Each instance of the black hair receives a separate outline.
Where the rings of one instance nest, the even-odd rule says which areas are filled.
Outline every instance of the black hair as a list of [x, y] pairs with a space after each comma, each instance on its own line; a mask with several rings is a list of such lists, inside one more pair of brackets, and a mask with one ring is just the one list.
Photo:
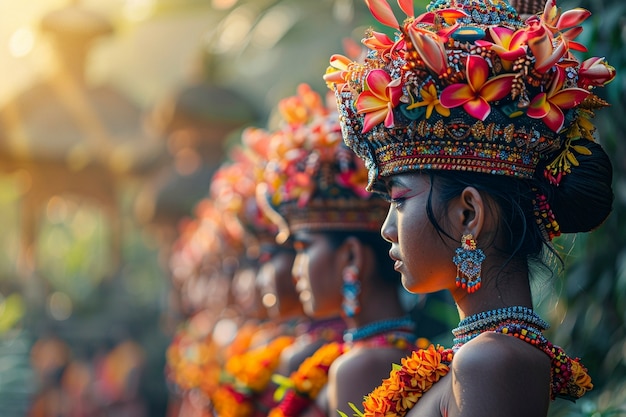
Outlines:
[[[613, 199], [612, 184], [612, 167], [608, 156], [598, 144], [584, 139], [583, 146], [590, 151], [589, 155], [579, 154], [575, 155], [579, 165], [572, 167], [571, 172], [565, 175], [558, 186], [553, 185], [541, 176], [531, 180], [522, 180], [509, 176], [457, 171], [427, 171], [431, 181], [431, 187], [428, 199], [427, 216], [440, 235], [444, 235], [456, 241], [458, 237], [451, 237], [439, 223], [433, 208], [433, 190], [437, 187], [439, 200], [445, 210], [452, 199], [460, 194], [464, 188], [471, 186], [492, 198], [499, 210], [501, 222], [498, 228], [503, 246], [496, 248], [508, 257], [507, 262], [516, 259], [523, 259], [528, 262], [537, 261], [545, 265], [544, 255], [548, 253], [557, 254], [541, 229], [535, 215], [534, 201], [538, 192], [545, 196], [563, 233], [587, 232], [601, 225], [611, 212]], [[537, 173], [543, 173], [543, 165], [537, 168]]]
[[393, 268], [394, 261], [390, 258], [388, 253], [390, 248], [389, 243], [382, 238], [379, 231], [328, 231], [324, 232], [333, 248], [335, 249], [342, 245], [346, 239], [353, 237], [357, 239], [362, 243], [371, 248], [375, 257], [376, 265], [376, 273], [375, 275], [381, 284], [396, 286], [401, 285], [400, 276]]

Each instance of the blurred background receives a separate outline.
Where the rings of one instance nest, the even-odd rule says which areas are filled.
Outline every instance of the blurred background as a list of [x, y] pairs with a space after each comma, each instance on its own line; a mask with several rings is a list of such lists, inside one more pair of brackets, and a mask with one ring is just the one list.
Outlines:
[[[322, 93], [326, 90], [321, 78], [331, 54], [353, 49], [369, 25], [375, 25], [361, 0], [5, 0], [0, 0], [0, 287], [0, 414], [4, 416], [49, 416], [52, 408], [59, 410], [55, 416], [107, 416], [158, 417], [175, 415], [174, 400], [163, 375], [166, 348], [183, 315], [167, 263], [182, 220], [194, 217], [194, 208], [207, 194], [211, 176], [244, 126], [265, 126], [278, 99], [293, 94], [299, 82], [306, 82]], [[563, 8], [582, 6], [594, 12], [581, 36], [595, 56], [604, 56], [619, 71], [615, 81], [599, 93], [613, 105], [596, 117], [600, 140], [614, 159], [615, 211], [606, 224], [589, 236], [565, 236], [556, 242], [566, 261], [566, 275], [535, 282], [537, 306], [552, 325], [548, 337], [587, 364], [597, 388], [576, 404], [556, 402], [550, 415], [619, 416], [626, 408], [626, 162], [626, 99], [626, 12], [622, 0], [559, 2]]]

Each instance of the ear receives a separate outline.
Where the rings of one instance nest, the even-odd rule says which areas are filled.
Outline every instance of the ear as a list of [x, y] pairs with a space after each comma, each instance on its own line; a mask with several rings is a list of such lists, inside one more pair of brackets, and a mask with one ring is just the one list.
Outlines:
[[365, 264], [366, 249], [364, 245], [360, 240], [355, 237], [348, 237], [343, 243], [341, 249], [343, 251], [344, 261], [344, 267], [351, 266], [356, 267], [358, 271], [363, 271]]
[[453, 218], [455, 225], [461, 233], [470, 233], [476, 238], [479, 236], [484, 226], [486, 206], [486, 202], [476, 188], [469, 186], [464, 189], [454, 203], [453, 210]]

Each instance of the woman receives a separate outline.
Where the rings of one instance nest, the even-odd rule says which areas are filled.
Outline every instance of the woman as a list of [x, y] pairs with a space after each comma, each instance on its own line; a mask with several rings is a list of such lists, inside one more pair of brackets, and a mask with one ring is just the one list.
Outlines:
[[267, 208], [273, 208], [272, 216], [281, 227], [279, 238], [293, 240], [296, 251], [293, 273], [305, 313], [316, 320], [342, 315], [348, 328], [344, 335], [345, 344], [326, 344], [303, 363], [285, 384], [289, 389], [282, 402], [270, 415], [334, 415], [337, 404], [361, 399], [387, 372], [389, 363], [403, 356], [414, 342], [413, 323], [401, 306], [399, 296], [399, 277], [391, 269], [391, 263], [384, 250], [385, 244], [378, 233], [388, 206], [384, 200], [363, 192], [366, 170], [362, 163], [342, 143], [337, 117], [307, 85], [300, 85], [297, 96], [283, 100], [279, 107], [285, 123], [276, 133], [271, 148], [276, 151], [266, 167]]
[[575, 41], [589, 12], [580, 8], [562, 12], [552, 0], [547, 1], [544, 12], [522, 21], [506, 1], [437, 0], [430, 3], [425, 14], [415, 17], [407, 2], [398, 2], [408, 17], [400, 26], [385, 0], [368, 2], [375, 19], [400, 31], [396, 40], [371, 30], [364, 42], [371, 52], [363, 65], [335, 55], [325, 79], [335, 88], [345, 142], [365, 161], [370, 170], [368, 189], [386, 195], [392, 202], [381, 234], [391, 245], [390, 254], [407, 290], [424, 293], [445, 289], [453, 295], [462, 322], [454, 329], [455, 345], [452, 349], [434, 348], [415, 352], [364, 400], [365, 415], [454, 416], [546, 416], [550, 400], [561, 396], [576, 399], [593, 387], [583, 365], [549, 342], [542, 333], [548, 325], [533, 311], [529, 281], [533, 264], [547, 265], [543, 255], [557, 255], [551, 240], [560, 233], [587, 232], [599, 226], [609, 214], [612, 205], [611, 164], [605, 152], [593, 139], [592, 111], [607, 104], [590, 92], [614, 78], [614, 69], [597, 57], [580, 63], [572, 53], [585, 48]]

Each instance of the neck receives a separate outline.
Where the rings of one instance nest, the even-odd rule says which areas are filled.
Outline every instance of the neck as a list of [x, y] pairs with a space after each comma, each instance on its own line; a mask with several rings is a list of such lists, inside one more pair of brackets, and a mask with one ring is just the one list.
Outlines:
[[493, 266], [484, 268], [482, 288], [469, 295], [466, 290], [459, 288], [455, 288], [452, 292], [459, 314], [461, 321], [466, 317], [483, 312], [513, 306], [521, 306], [532, 308], [532, 298], [529, 281], [528, 270], [527, 265], [522, 265], [518, 262], [512, 262], [503, 269]]
[[345, 319], [348, 328], [356, 328], [364, 326], [374, 322], [405, 316], [407, 314], [402, 310], [398, 296], [398, 292], [396, 288], [392, 286], [378, 286], [381, 288], [374, 288], [367, 290], [364, 287], [361, 299], [361, 311], [354, 317]]

